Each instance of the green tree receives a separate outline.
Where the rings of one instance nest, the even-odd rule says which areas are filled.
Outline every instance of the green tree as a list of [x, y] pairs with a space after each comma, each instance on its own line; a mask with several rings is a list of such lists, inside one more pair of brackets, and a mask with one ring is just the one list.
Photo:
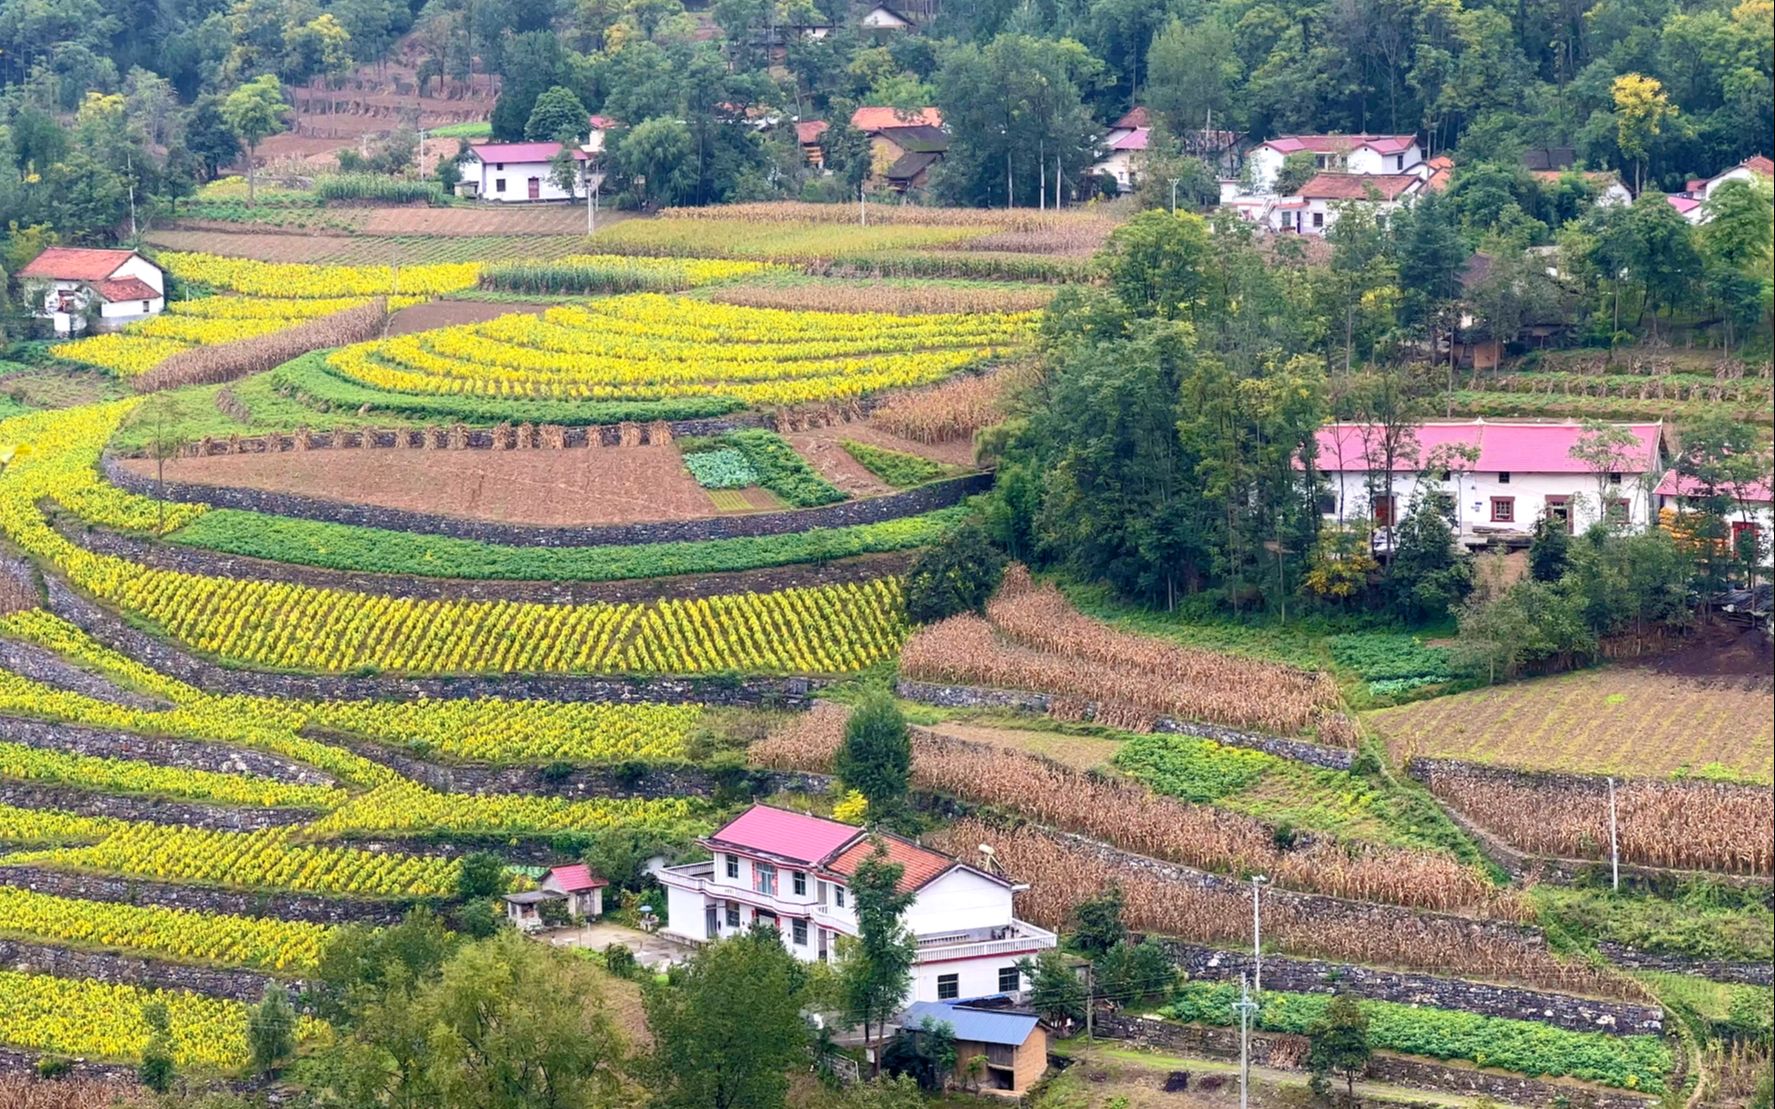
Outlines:
[[1775, 461], [1751, 425], [1722, 414], [1698, 419], [1683, 428], [1681, 449], [1672, 466], [1688, 494], [1684, 497], [1683, 528], [1693, 550], [1696, 590], [1704, 599], [1714, 596], [1751, 568], [1744, 567], [1733, 544], [1731, 520], [1746, 509], [1750, 489], [1767, 480]]
[[1311, 1086], [1315, 1094], [1323, 1098], [1329, 1093], [1331, 1076], [1341, 1076], [1346, 1084], [1347, 1104], [1355, 1105], [1354, 1085], [1356, 1078], [1365, 1071], [1373, 1052], [1369, 1037], [1367, 1016], [1352, 996], [1340, 994], [1333, 997], [1322, 1015], [1307, 1029], [1310, 1043], [1307, 1061]]
[[688, 198], [695, 186], [694, 169], [690, 162], [694, 142], [689, 129], [682, 121], [665, 118], [645, 119], [627, 131], [616, 144], [615, 163], [626, 179], [638, 204], [643, 207], [675, 203]]
[[1318, 173], [1315, 157], [1311, 152], [1301, 151], [1287, 154], [1272, 186], [1272, 191], [1278, 196], [1290, 196], [1294, 195], [1310, 180]]
[[561, 141], [565, 143], [577, 143], [584, 140], [589, 128], [589, 113], [573, 91], [561, 85], [554, 85], [539, 95], [524, 127], [524, 138], [529, 141]]
[[1545, 511], [1537, 515], [1531, 535], [1529, 562], [1531, 576], [1538, 581], [1550, 583], [1560, 581], [1568, 565], [1571, 540], [1568, 525]]
[[280, 983], [268, 983], [260, 1002], [249, 1009], [247, 1039], [253, 1070], [260, 1075], [270, 1075], [294, 1055], [296, 1048], [296, 1015], [287, 991]]
[[492, 852], [478, 851], [464, 856], [461, 861], [457, 882], [457, 897], [463, 901], [486, 900], [506, 892], [507, 886], [504, 860]]
[[878, 841], [874, 852], [860, 863], [851, 878], [851, 896], [858, 923], [857, 941], [847, 946], [840, 967], [841, 988], [849, 1018], [862, 1026], [865, 1047], [876, 1046], [875, 1057], [880, 1061], [879, 1041], [885, 1025], [904, 1004], [911, 985], [916, 943], [903, 924], [903, 915], [914, 899], [913, 893], [899, 889], [904, 867], [888, 861], [885, 845]]
[[1147, 55], [1146, 104], [1156, 123], [1175, 136], [1218, 124], [1225, 130], [1234, 87], [1243, 68], [1233, 31], [1219, 19], [1211, 17], [1192, 24], [1174, 19], [1152, 39]]
[[137, 1076], [142, 1085], [158, 1093], [166, 1093], [171, 1087], [176, 1076], [176, 1068], [173, 1052], [169, 1011], [163, 1002], [153, 1001], [142, 1005], [141, 1016], [150, 1033], [138, 1067]]
[[784, 1104], [791, 1069], [806, 1059], [810, 1031], [800, 1012], [800, 999], [807, 975], [804, 965], [786, 950], [776, 929], [755, 926], [744, 934], [701, 948], [670, 984], [649, 987], [644, 997], [653, 1050], [644, 1065], [654, 1105], [667, 1109], [760, 1109]]
[[1387, 584], [1393, 611], [1403, 619], [1413, 622], [1442, 619], [1472, 588], [1472, 567], [1457, 543], [1452, 519], [1454, 508], [1453, 497], [1443, 488], [1422, 484], [1406, 516], [1394, 527], [1394, 544]]
[[360, 925], [347, 925], [335, 930], [320, 956], [315, 972], [308, 979], [305, 999], [319, 1017], [340, 1028], [354, 1025], [361, 1013], [381, 1003], [389, 994], [409, 990], [417, 983], [431, 977], [459, 946], [459, 940], [436, 914], [424, 907], [410, 911], [398, 925], [375, 929]]
[[1643, 192], [1645, 163], [1653, 143], [1661, 133], [1665, 122], [1677, 114], [1659, 80], [1637, 73], [1624, 73], [1614, 79], [1610, 90], [1617, 123], [1617, 143], [1623, 155], [1634, 162], [1636, 167], [1636, 192]]
[[237, 87], [222, 102], [220, 110], [222, 117], [237, 138], [246, 148], [248, 175], [249, 205], [256, 204], [256, 148], [266, 137], [284, 130], [287, 111], [280, 83], [273, 74], [264, 74]]
[[904, 588], [907, 618], [916, 623], [932, 622], [965, 612], [982, 612], [1002, 578], [1006, 564], [1006, 557], [992, 545], [984, 529], [976, 519], [969, 518], [920, 555], [907, 572]]
[[1128, 932], [1123, 919], [1125, 896], [1120, 886], [1112, 885], [1099, 894], [1081, 901], [1073, 910], [1072, 944], [1087, 955], [1100, 955], [1126, 940]]
[[1030, 984], [1025, 998], [1033, 1010], [1056, 1029], [1062, 1029], [1084, 1019], [1088, 997], [1085, 985], [1069, 958], [1058, 950], [1046, 950], [1033, 959], [1025, 957], [1018, 965], [1021, 975]]
[[[553, 30], [539, 29], [513, 35], [501, 47], [500, 67], [503, 78], [498, 99], [490, 116], [493, 139], [503, 141], [523, 140], [537, 102], [550, 89], [568, 83], [566, 54]], [[583, 119], [576, 127], [587, 126]]]
[[1101, 954], [1093, 963], [1093, 985], [1096, 994], [1123, 1007], [1140, 1007], [1156, 1003], [1166, 997], [1179, 977], [1179, 972], [1165, 948], [1155, 939], [1148, 937], [1137, 944], [1123, 939]]
[[203, 168], [205, 179], [213, 179], [222, 167], [232, 162], [240, 153], [239, 139], [221, 110], [222, 99], [212, 94], [207, 94], [195, 100], [185, 115], [183, 129], [185, 147], [195, 156]]
[[845, 733], [835, 761], [838, 776], [846, 787], [860, 792], [867, 801], [870, 822], [893, 824], [907, 809], [911, 762], [911, 742], [905, 719], [892, 699], [887, 693], [872, 694], [855, 707], [846, 724]]

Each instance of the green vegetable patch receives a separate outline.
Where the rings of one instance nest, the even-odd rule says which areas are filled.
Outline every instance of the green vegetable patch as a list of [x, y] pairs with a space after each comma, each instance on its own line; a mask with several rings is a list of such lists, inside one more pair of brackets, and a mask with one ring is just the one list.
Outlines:
[[909, 488], [965, 472], [959, 468], [934, 461], [915, 454], [878, 447], [845, 438], [840, 445], [852, 458], [882, 481], [896, 488]]

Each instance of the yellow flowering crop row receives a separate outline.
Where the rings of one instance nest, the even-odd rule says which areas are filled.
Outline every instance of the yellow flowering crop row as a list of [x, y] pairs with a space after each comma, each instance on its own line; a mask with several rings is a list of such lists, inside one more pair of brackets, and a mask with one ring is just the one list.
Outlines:
[[444, 263], [394, 267], [276, 263], [198, 253], [164, 252], [158, 256], [161, 264], [180, 279], [220, 290], [258, 296], [288, 298], [331, 298], [386, 295], [428, 296], [463, 290], [477, 283], [480, 263]]
[[[246, 1006], [239, 1002], [208, 997], [181, 990], [161, 990], [0, 970], [0, 1034], [9, 1045], [50, 1053], [138, 1062], [152, 1034], [142, 1012], [147, 1003], [164, 1004], [169, 1019], [172, 1056], [179, 1067], [213, 1071], [238, 1071], [248, 1060], [246, 1037], [248, 1019]], [[306, 1040], [327, 1034], [325, 1024], [304, 1015], [297, 1022], [297, 1039]]]
[[520, 315], [348, 347], [330, 358], [335, 371], [374, 387], [403, 392], [583, 399], [651, 399], [692, 396], [728, 396], [750, 404], [787, 404], [835, 399], [938, 380], [972, 363], [1025, 348], [1033, 337], [1034, 313], [905, 316], [870, 313], [795, 312], [717, 304], [655, 294], [636, 294], [551, 310], [541, 319]]
[[571, 802], [557, 798], [503, 794], [478, 795], [441, 793], [402, 779], [376, 788], [308, 826], [308, 834], [326, 836], [359, 833], [423, 833], [547, 835], [569, 832], [590, 832], [619, 827], [664, 831], [681, 826], [694, 817], [697, 808], [687, 799], [620, 799]]
[[179, 961], [197, 961], [292, 974], [311, 973], [334, 929], [325, 925], [200, 912], [190, 910], [74, 899], [0, 886], [0, 933], [86, 947], [116, 949]]
[[89, 842], [101, 839], [124, 826], [125, 822], [103, 817], [94, 817], [47, 809], [36, 809], [0, 804], [0, 845], [50, 845]]
[[676, 760], [685, 758], [689, 733], [703, 711], [699, 705], [587, 703], [480, 699], [444, 701], [358, 701], [316, 704], [309, 720], [319, 726], [358, 733], [381, 741], [422, 748], [460, 759], [501, 762]]
[[331, 809], [345, 801], [346, 795], [336, 788], [288, 783], [260, 776], [168, 767], [145, 762], [68, 753], [0, 741], [0, 778], [57, 782], [105, 792], [140, 793], [227, 804]]
[[7, 861], [175, 883], [193, 883], [234, 888], [286, 890], [299, 893], [372, 897], [446, 896], [455, 890], [460, 862], [436, 857], [372, 852], [349, 847], [294, 843], [288, 830], [270, 829], [246, 833], [119, 821], [115, 830], [94, 844], [14, 854]]
[[164, 359], [189, 348], [190, 344], [177, 339], [141, 337], [125, 332], [116, 332], [79, 339], [56, 345], [52, 351], [58, 358], [109, 371], [124, 377], [138, 376], [153, 369]]

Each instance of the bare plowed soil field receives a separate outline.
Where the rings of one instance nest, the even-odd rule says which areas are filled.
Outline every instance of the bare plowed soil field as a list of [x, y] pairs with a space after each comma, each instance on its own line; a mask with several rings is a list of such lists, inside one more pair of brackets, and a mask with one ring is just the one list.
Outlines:
[[1611, 667], [1579, 673], [1507, 684], [1374, 712], [1368, 720], [1385, 738], [1396, 760], [1416, 755], [1448, 757], [1523, 768], [1663, 777], [1684, 769], [1696, 773], [1715, 763], [1737, 775], [1767, 781], [1775, 774], [1775, 694], [1767, 677], [1744, 676], [1697, 678], [1662, 673], [1649, 668]]
[[[502, 205], [450, 208], [405, 207], [371, 209], [363, 227], [364, 233], [376, 235], [484, 236], [516, 236], [584, 235], [586, 227], [586, 212], [581, 205], [545, 204], [528, 206]], [[613, 222], [625, 213], [603, 212], [599, 223]]]
[[167, 250], [192, 251], [278, 262], [359, 265], [414, 264], [558, 257], [587, 249], [582, 235], [466, 235], [360, 236], [278, 233], [239, 224], [234, 230], [172, 228], [152, 231], [145, 237], [150, 244]]
[[[322, 450], [265, 455], [228, 455], [167, 461], [168, 480], [237, 486], [412, 511], [510, 523], [542, 525], [607, 524], [694, 518], [715, 515], [713, 503], [685, 470], [676, 448], [664, 446], [522, 451]], [[135, 459], [124, 463], [143, 474], [153, 473], [153, 462]]]

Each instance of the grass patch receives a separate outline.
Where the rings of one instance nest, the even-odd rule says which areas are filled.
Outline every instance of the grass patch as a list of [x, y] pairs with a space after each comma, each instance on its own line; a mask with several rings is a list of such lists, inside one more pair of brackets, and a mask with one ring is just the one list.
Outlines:
[[1775, 961], [1775, 914], [1757, 890], [1736, 888], [1722, 883], [1699, 882], [1678, 889], [1668, 898], [1645, 893], [1541, 885], [1533, 887], [1525, 893], [1541, 923], [1553, 937], [1572, 947], [1588, 947], [1605, 940], [1643, 951], [1705, 959], [1761, 963]]

